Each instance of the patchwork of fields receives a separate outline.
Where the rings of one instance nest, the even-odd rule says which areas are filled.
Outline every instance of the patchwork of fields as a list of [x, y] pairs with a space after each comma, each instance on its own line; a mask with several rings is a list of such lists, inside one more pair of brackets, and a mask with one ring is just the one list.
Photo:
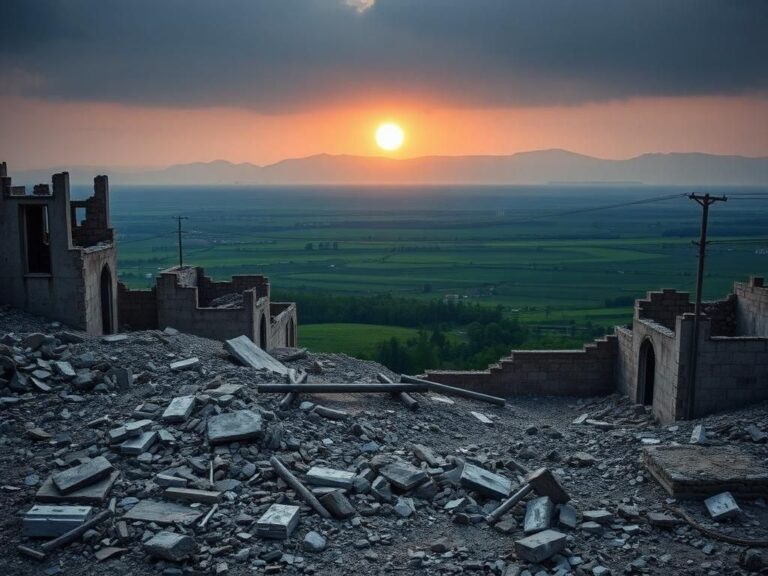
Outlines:
[[[620, 188], [553, 187], [384, 189], [355, 188], [334, 190], [300, 188], [272, 189], [178, 189], [114, 188], [112, 206], [113, 224], [118, 230], [120, 278], [133, 287], [149, 286], [153, 273], [178, 261], [173, 215], [188, 215], [184, 237], [185, 261], [203, 266], [218, 279], [240, 273], [263, 273], [271, 278], [273, 292], [303, 290], [372, 295], [387, 293], [420, 298], [441, 298], [450, 293], [465, 301], [508, 307], [508, 313], [535, 324], [556, 326], [589, 323], [607, 326], [629, 320], [632, 311], [625, 301], [661, 287], [693, 289], [700, 208], [682, 195], [686, 190], [631, 186]], [[714, 243], [709, 247], [705, 297], [720, 297], [728, 292], [734, 279], [768, 273], [768, 203], [735, 201], [712, 208], [710, 229]], [[648, 198], [665, 199], [595, 211], [590, 208], [629, 203]]]

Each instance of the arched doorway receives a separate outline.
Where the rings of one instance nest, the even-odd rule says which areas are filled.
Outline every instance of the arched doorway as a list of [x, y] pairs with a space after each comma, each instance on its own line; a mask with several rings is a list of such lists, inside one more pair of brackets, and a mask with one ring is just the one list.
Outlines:
[[267, 326], [265, 313], [261, 315], [259, 330], [259, 345], [263, 350], [267, 350]]
[[644, 405], [653, 405], [656, 361], [654, 349], [650, 339], [646, 339], [642, 344], [640, 350], [638, 366], [638, 389], [637, 394], [638, 398], [638, 402]]
[[295, 334], [295, 324], [293, 318], [290, 318], [286, 326], [286, 347], [296, 347]]
[[113, 305], [112, 288], [112, 276], [108, 265], [105, 265], [102, 270], [100, 278], [100, 300], [101, 308], [102, 330], [102, 334], [111, 334], [114, 330]]

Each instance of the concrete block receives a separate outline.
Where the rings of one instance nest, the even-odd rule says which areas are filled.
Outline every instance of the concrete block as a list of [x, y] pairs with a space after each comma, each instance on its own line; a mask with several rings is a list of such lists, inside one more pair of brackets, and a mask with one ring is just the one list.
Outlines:
[[193, 538], [187, 535], [164, 531], [156, 534], [150, 539], [144, 543], [144, 548], [150, 556], [164, 560], [175, 562], [180, 562], [188, 558], [194, 554], [197, 548], [196, 544]]
[[131, 455], [138, 455], [148, 451], [151, 446], [157, 441], [157, 431], [147, 431], [134, 438], [130, 438], [119, 445], [121, 453]]
[[355, 515], [355, 509], [343, 493], [339, 490], [334, 490], [319, 498], [320, 503], [336, 518], [341, 519], [349, 518]]
[[566, 535], [551, 529], [540, 532], [519, 540], [515, 541], [515, 548], [517, 556], [524, 561], [535, 563], [542, 562], [565, 549], [566, 541]]
[[89, 519], [93, 509], [89, 506], [59, 506], [35, 505], [24, 515], [22, 527], [22, 531], [25, 536], [38, 537], [57, 537], [79, 526]]
[[356, 473], [316, 466], [313, 466], [306, 474], [306, 480], [308, 484], [319, 486], [323, 486], [338, 487], [347, 489], [351, 488]]
[[299, 523], [299, 506], [295, 506], [278, 504], [273, 504], [258, 520], [256, 526], [257, 535], [265, 538], [278, 539], [287, 539]]
[[181, 487], [168, 487], [164, 492], [164, 496], [169, 499], [192, 502], [212, 504], [221, 502], [221, 492], [215, 491], [210, 491], [194, 489], [190, 489]]
[[541, 496], [549, 496], [555, 504], [563, 504], [569, 501], [570, 497], [562, 487], [556, 476], [548, 468], [540, 468], [527, 475], [526, 482], [531, 485], [536, 493]]
[[174, 371], [179, 371], [191, 369], [195, 367], [200, 362], [198, 357], [192, 357], [186, 359], [170, 363], [170, 369]]
[[528, 535], [548, 529], [551, 525], [551, 520], [554, 509], [554, 505], [551, 499], [547, 496], [542, 496], [528, 501], [524, 521], [524, 533]]
[[113, 468], [110, 462], [101, 455], [89, 461], [59, 473], [52, 476], [53, 481], [59, 491], [63, 494], [67, 494], [94, 483], [99, 480], [107, 476], [112, 472]]
[[725, 492], [711, 497], [704, 500], [705, 505], [712, 519], [718, 521], [727, 519], [739, 515], [741, 511], [738, 505], [730, 492]]
[[380, 474], [396, 487], [402, 490], [407, 491], [413, 489], [427, 479], [427, 474], [422, 470], [405, 463], [393, 463], [384, 467], [380, 470]]
[[194, 408], [195, 400], [194, 396], [184, 396], [182, 397], [177, 397], [172, 399], [162, 416], [163, 421], [174, 423], [175, 422], [185, 422], [191, 414]]
[[136, 520], [150, 522], [154, 522], [161, 525], [166, 525], [178, 523], [187, 525], [194, 522], [202, 515], [202, 511], [197, 510], [184, 505], [171, 502], [159, 502], [148, 500], [142, 500], [130, 509], [122, 518], [126, 520]]
[[209, 441], [212, 444], [227, 443], [242, 440], [257, 439], [263, 436], [263, 424], [262, 417], [258, 414], [249, 410], [236, 411], [236, 412], [220, 414], [209, 419], [207, 428]]
[[500, 475], [491, 472], [473, 464], [465, 463], [461, 472], [460, 481], [463, 486], [491, 498], [506, 498], [510, 495], [512, 484], [511, 480]]

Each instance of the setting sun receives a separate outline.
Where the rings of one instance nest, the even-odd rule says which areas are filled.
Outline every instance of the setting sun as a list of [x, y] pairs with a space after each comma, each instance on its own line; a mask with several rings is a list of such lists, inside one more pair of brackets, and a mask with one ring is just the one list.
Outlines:
[[404, 140], [404, 133], [400, 126], [394, 123], [388, 122], [380, 125], [377, 129], [375, 134], [375, 138], [378, 145], [381, 148], [388, 151], [394, 151], [401, 147]]

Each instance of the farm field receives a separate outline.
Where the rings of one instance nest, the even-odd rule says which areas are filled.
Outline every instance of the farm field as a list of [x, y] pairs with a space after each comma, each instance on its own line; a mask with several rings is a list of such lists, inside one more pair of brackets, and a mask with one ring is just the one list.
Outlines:
[[[187, 188], [112, 187], [112, 219], [117, 231], [120, 280], [133, 287], [148, 287], [158, 270], [178, 263], [174, 215], [187, 216], [183, 238], [185, 262], [202, 266], [218, 279], [241, 273], [260, 273], [270, 276], [273, 294], [320, 291], [338, 294], [372, 295], [387, 294], [424, 299], [447, 298], [490, 306], [504, 305], [507, 314], [529, 324], [566, 329], [588, 323], [607, 327], [631, 320], [631, 299], [663, 287], [690, 290], [694, 287], [700, 207], [684, 196], [688, 189], [630, 186], [568, 186], [445, 188]], [[768, 202], [733, 200], [711, 209], [705, 298], [719, 298], [728, 293], [734, 280], [768, 273]], [[311, 340], [317, 328], [303, 326], [300, 335]], [[746, 193], [742, 190], [713, 189], [712, 193]], [[337, 341], [349, 351], [354, 343]]]
[[381, 325], [341, 323], [328, 323], [326, 324], [316, 324], [300, 325], [299, 336], [301, 345], [315, 352], [337, 352], [341, 351], [352, 356], [364, 358], [370, 358], [373, 354], [377, 344], [394, 337], [404, 340], [417, 336], [418, 329]]

